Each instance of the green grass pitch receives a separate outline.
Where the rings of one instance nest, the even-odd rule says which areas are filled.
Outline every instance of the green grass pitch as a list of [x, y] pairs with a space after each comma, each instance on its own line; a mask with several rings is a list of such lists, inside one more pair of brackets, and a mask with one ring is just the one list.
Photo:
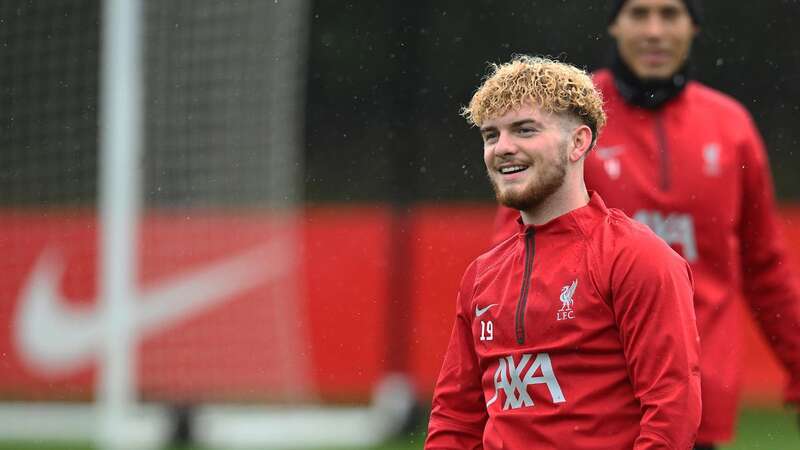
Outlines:
[[[739, 427], [736, 441], [728, 445], [722, 446], [720, 450], [800, 450], [800, 430], [796, 413], [788, 409], [755, 409], [751, 408], [742, 410], [740, 416]], [[84, 444], [54, 443], [6, 442], [0, 441], [0, 450], [94, 450], [92, 446]], [[424, 441], [424, 430], [420, 430], [407, 436], [384, 445], [362, 450], [402, 450], [421, 449]], [[199, 447], [164, 449], [167, 450], [218, 450]], [[346, 449], [321, 448], [308, 450], [344, 450]]]

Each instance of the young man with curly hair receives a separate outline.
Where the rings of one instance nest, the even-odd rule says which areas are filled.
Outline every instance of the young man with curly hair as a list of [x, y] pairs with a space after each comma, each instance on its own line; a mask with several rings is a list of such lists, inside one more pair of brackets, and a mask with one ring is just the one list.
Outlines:
[[689, 265], [652, 232], [616, 210], [607, 208], [597, 193], [587, 191], [583, 179], [583, 163], [605, 122], [602, 100], [588, 75], [575, 67], [550, 60], [523, 56], [494, 68], [463, 112], [467, 119], [481, 130], [486, 169], [499, 203], [520, 212], [514, 233], [470, 264], [462, 280], [457, 299], [455, 323], [434, 394], [426, 449], [681, 449], [692, 448], [700, 416], [699, 349], [692, 299], [693, 289]]

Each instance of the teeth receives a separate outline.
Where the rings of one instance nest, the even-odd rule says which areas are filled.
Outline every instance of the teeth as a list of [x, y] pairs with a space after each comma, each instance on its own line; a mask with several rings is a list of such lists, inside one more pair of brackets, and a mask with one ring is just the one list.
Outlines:
[[514, 166], [510, 166], [501, 168], [500, 171], [502, 174], [506, 174], [518, 172], [526, 169], [526, 166], [516, 165]]

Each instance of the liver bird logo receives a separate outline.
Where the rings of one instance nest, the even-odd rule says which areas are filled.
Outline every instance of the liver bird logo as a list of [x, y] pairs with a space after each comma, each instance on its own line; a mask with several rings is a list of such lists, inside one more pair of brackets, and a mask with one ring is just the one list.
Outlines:
[[579, 280], [575, 279], [570, 285], [562, 287], [560, 296], [560, 300], [562, 305], [559, 311], [571, 311], [573, 307], [573, 297]]

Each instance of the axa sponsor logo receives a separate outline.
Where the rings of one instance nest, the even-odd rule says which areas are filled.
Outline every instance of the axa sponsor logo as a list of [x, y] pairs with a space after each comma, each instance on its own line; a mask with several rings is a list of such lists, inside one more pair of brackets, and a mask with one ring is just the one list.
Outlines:
[[659, 211], [643, 210], [639, 210], [633, 218], [649, 227], [671, 247], [680, 246], [679, 251], [686, 260], [691, 263], [698, 259], [698, 251], [696, 243], [694, 221], [692, 215], [688, 214], [675, 213], [663, 214]]
[[499, 358], [498, 365], [493, 378], [495, 387], [495, 394], [487, 403], [487, 408], [499, 400], [503, 399], [503, 410], [535, 406], [529, 388], [534, 390], [537, 385], [543, 385], [549, 394], [553, 403], [562, 403], [566, 400], [553, 369], [549, 353], [539, 353], [535, 355], [529, 354], [523, 354], [517, 363], [512, 355]]
[[556, 318], [558, 321], [565, 320], [570, 320], [575, 318], [575, 313], [573, 308], [574, 304], [574, 300], [573, 298], [579, 281], [576, 279], [569, 285], [562, 287], [560, 295], [561, 308], [557, 312]]

